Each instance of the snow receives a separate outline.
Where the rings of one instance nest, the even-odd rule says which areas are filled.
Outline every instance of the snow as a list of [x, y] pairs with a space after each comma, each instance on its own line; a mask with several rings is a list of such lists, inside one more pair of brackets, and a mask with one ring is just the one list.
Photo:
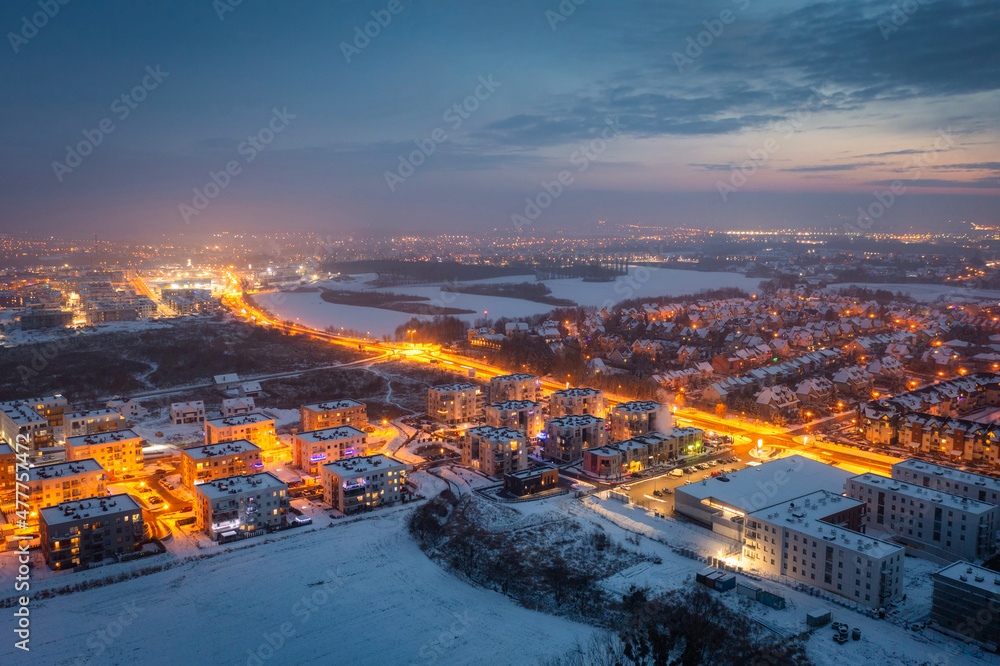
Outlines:
[[988, 290], [970, 289], [957, 283], [953, 285], [925, 284], [913, 283], [893, 284], [871, 283], [838, 283], [828, 287], [827, 292], [834, 293], [843, 288], [854, 286], [875, 290], [885, 290], [894, 293], [901, 291], [918, 301], [928, 303], [938, 300], [944, 300], [950, 302], [969, 302], [992, 301], [1000, 300], [1000, 290]]

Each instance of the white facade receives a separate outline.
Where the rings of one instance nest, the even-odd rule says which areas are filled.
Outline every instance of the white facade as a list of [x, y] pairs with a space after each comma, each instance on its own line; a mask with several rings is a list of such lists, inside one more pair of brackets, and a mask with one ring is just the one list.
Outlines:
[[320, 471], [325, 501], [335, 509], [345, 514], [371, 509], [396, 502], [401, 499], [408, 466], [402, 462], [381, 454], [350, 458], [320, 466]]

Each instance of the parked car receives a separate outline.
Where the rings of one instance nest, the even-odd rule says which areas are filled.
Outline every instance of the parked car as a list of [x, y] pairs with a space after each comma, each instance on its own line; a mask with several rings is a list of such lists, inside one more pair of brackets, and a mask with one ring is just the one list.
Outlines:
[[673, 494], [673, 490], [670, 488], [664, 488], [663, 491], [665, 493], [669, 495], [669, 494]]
[[654, 490], [653, 493], [654, 496], [658, 497], [662, 497], [663, 493], [659, 490]]

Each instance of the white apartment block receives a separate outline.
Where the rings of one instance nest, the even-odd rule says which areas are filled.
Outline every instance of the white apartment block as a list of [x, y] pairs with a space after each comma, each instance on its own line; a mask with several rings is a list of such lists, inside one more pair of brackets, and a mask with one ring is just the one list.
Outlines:
[[490, 400], [495, 403], [511, 400], [524, 400], [537, 401], [540, 396], [540, 381], [538, 376], [525, 373], [512, 374], [494, 377], [490, 381]]
[[272, 530], [284, 523], [288, 512], [289, 500], [287, 485], [268, 471], [255, 474], [228, 476], [194, 486], [194, 504], [198, 528], [214, 539], [251, 535], [258, 530]]
[[589, 414], [570, 415], [549, 419], [543, 441], [545, 457], [561, 463], [575, 462], [581, 459], [585, 449], [602, 447], [607, 443], [608, 432], [605, 419]]
[[106, 492], [106, 472], [94, 458], [82, 459], [28, 468], [28, 503], [33, 511], [67, 501], [103, 496]]
[[847, 496], [867, 503], [866, 526], [893, 535], [897, 541], [910, 547], [919, 553], [926, 552], [935, 558], [950, 561], [961, 559], [972, 560], [985, 555], [995, 547], [998, 506], [878, 475], [869, 473], [850, 478], [847, 483]]
[[1000, 480], [992, 477], [964, 471], [950, 467], [917, 459], [909, 459], [892, 465], [891, 476], [896, 480], [992, 504], [1000, 505]]
[[529, 439], [535, 439], [544, 430], [544, 422], [541, 404], [530, 400], [508, 400], [488, 405], [485, 410], [487, 424], [496, 427], [506, 427], [523, 431]]
[[172, 403], [170, 408], [171, 420], [174, 425], [197, 423], [203, 423], [206, 417], [204, 401], [192, 401], [190, 402]]
[[668, 406], [654, 401], [631, 401], [616, 405], [610, 412], [611, 440], [616, 441], [625, 440], [637, 435], [641, 435], [651, 432], [669, 433], [673, 426], [672, 415]]
[[348, 457], [365, 454], [367, 442], [367, 433], [352, 426], [342, 426], [292, 434], [293, 464], [299, 468], [311, 474], [318, 474], [321, 465]]
[[854, 521], [861, 506], [859, 501], [821, 490], [790, 501], [747, 514], [745, 520], [743, 554], [752, 568], [774, 575], [779, 575], [837, 594], [868, 608], [883, 608], [902, 597], [905, 550], [902, 546], [870, 537], [841, 525]]
[[181, 449], [181, 463], [182, 483], [191, 490], [198, 484], [219, 478], [242, 474], [255, 473], [263, 468], [260, 447], [247, 440], [237, 440], [209, 445], [200, 445]]
[[465, 383], [456, 383], [432, 387], [428, 389], [428, 402], [427, 413], [429, 417], [441, 423], [454, 424], [472, 422], [482, 417], [485, 397], [481, 386]]
[[79, 436], [120, 430], [128, 427], [125, 417], [115, 409], [103, 408], [104, 409], [88, 410], [65, 414], [63, 421], [63, 435], [65, 439]]
[[223, 418], [228, 418], [250, 414], [256, 411], [255, 402], [253, 398], [232, 398], [222, 400], [221, 413]]
[[263, 449], [273, 447], [276, 441], [276, 434], [274, 420], [259, 413], [252, 413], [247, 415], [205, 420], [205, 441], [206, 445], [243, 439], [248, 440]]
[[65, 450], [67, 460], [81, 460], [94, 457], [110, 476], [119, 477], [129, 474], [134, 474], [142, 470], [143, 462], [142, 438], [130, 429], [67, 438]]
[[463, 464], [476, 468], [491, 476], [501, 478], [507, 474], [527, 469], [527, 450], [524, 432], [516, 429], [486, 425], [467, 429], [462, 449], [462, 458]]
[[591, 415], [601, 418], [605, 418], [607, 409], [606, 400], [602, 391], [591, 388], [569, 388], [556, 391], [550, 396], [549, 415], [556, 418], [571, 415]]
[[404, 463], [382, 454], [368, 456], [348, 458], [321, 466], [320, 471], [325, 501], [335, 509], [345, 514], [349, 514], [394, 503], [401, 499], [408, 466]]

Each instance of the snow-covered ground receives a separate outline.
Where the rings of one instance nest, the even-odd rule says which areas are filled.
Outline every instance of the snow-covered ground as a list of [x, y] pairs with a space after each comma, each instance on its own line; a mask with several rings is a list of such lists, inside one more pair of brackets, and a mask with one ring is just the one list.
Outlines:
[[958, 283], [951, 285], [921, 284], [916, 283], [894, 284], [868, 283], [833, 284], [826, 290], [832, 293], [849, 286], [856, 286], [876, 290], [885, 290], [894, 293], [901, 291], [918, 301], [927, 303], [942, 299], [951, 302], [968, 302], [993, 301], [1000, 300], [1000, 291], [971, 289]]

